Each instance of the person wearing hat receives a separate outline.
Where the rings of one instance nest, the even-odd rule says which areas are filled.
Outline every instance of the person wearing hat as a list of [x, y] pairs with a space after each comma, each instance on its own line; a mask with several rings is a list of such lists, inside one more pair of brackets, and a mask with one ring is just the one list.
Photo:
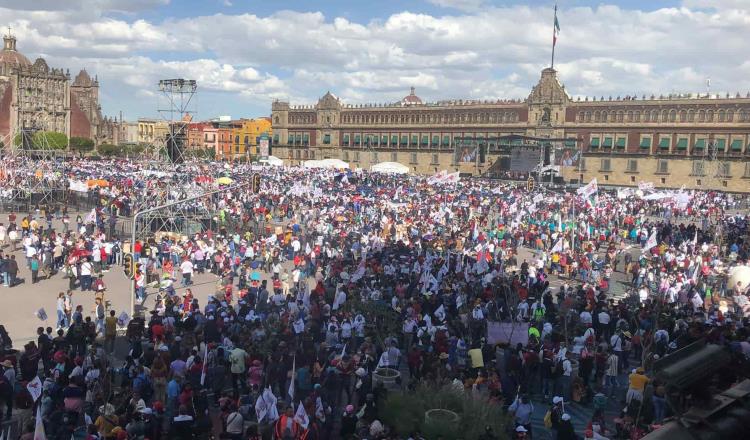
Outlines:
[[515, 437], [513, 438], [520, 439], [526, 439], [529, 437], [529, 433], [528, 429], [521, 425], [520, 425], [515, 428]]
[[556, 440], [578, 440], [578, 437], [572, 424], [570, 415], [566, 413], [563, 413], [560, 419], [560, 423], [557, 432]]

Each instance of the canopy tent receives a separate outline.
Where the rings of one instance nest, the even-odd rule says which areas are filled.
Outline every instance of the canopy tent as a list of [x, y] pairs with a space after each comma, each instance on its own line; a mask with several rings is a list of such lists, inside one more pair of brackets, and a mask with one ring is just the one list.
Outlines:
[[261, 159], [257, 162], [264, 164], [266, 164], [272, 166], [283, 166], [284, 164], [283, 160], [275, 156], [269, 156], [265, 159]]
[[303, 166], [306, 168], [319, 168], [342, 169], [349, 169], [349, 164], [339, 159], [324, 159], [322, 160], [309, 160], [304, 162]]
[[395, 162], [381, 162], [370, 167], [371, 171], [376, 172], [396, 174], [407, 174], [409, 171], [409, 167], [399, 163]]

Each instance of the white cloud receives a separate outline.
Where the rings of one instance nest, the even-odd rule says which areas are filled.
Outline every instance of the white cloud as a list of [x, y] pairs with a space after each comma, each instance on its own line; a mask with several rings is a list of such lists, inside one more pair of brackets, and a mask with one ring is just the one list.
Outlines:
[[426, 0], [430, 3], [442, 7], [455, 9], [463, 11], [476, 11], [487, 2], [484, 0]]
[[[155, 89], [157, 79], [172, 76], [197, 79], [200, 93], [224, 94], [216, 105], [237, 105], [225, 94], [233, 94], [267, 112], [272, 98], [286, 97], [300, 103], [312, 103], [328, 89], [350, 102], [393, 102], [405, 96], [412, 85], [424, 100], [453, 99], [525, 98], [544, 67], [548, 66], [551, 46], [551, 11], [549, 7], [510, 6], [470, 10], [485, 4], [480, 1], [433, 0], [438, 5], [462, 10], [462, 15], [435, 16], [416, 12], [400, 12], [380, 20], [361, 22], [341, 17], [327, 17], [319, 12], [281, 11], [268, 16], [220, 14], [163, 20], [127, 19], [102, 12], [107, 8], [157, 7], [167, 0], [95, 0], [100, 9], [89, 11], [55, 8], [58, 2], [42, 0], [43, 10], [31, 11], [7, 8], [11, 2], [0, 0], [0, 23], [11, 23], [19, 39], [19, 49], [32, 59], [43, 53], [52, 67], [87, 68], [98, 75], [103, 88], [120, 86], [131, 91], [126, 98]], [[750, 0], [684, 0], [680, 7], [641, 11], [606, 5], [559, 10], [561, 29], [556, 52], [556, 66], [568, 91], [575, 96], [640, 95], [703, 90], [706, 76], [712, 78], [713, 89], [730, 91], [750, 89], [750, 63], [745, 36], [750, 25]], [[74, 7], [85, 1], [72, 0]]]
[[0, 0], [0, 8], [4, 8], [16, 10], [41, 11], [84, 10], [92, 10], [110, 12], [135, 12], [152, 9], [170, 4], [170, 0]]

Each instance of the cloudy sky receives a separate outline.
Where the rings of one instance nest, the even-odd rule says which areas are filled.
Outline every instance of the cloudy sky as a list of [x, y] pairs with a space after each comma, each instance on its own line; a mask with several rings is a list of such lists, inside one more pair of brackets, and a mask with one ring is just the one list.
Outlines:
[[[201, 119], [217, 116], [250, 117], [268, 115], [273, 99], [288, 99], [295, 103], [313, 103], [329, 89], [348, 103], [397, 101], [413, 86], [425, 100], [458, 99], [524, 98], [538, 79], [540, 70], [549, 65], [554, 1], [450, 0], [316, 0], [0, 0], [0, 26], [12, 26], [20, 51], [32, 60], [43, 55], [51, 66], [69, 68], [74, 75], [81, 67], [100, 77], [102, 109], [111, 116], [122, 111], [127, 119], [158, 115], [157, 108], [166, 104], [157, 91], [158, 79], [180, 77], [198, 80], [199, 92], [191, 107]], [[750, 51], [747, 44], [750, 25], [750, 0], [560, 0], [558, 16], [561, 27], [555, 61], [562, 81], [573, 96], [644, 94], [705, 91], [708, 77], [714, 92], [750, 91]]]

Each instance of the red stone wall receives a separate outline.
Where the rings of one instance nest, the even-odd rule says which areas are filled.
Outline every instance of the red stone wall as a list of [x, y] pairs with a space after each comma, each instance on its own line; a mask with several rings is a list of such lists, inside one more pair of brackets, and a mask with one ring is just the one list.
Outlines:
[[92, 129], [91, 124], [86, 115], [81, 109], [77, 101], [75, 94], [71, 93], [70, 100], [71, 113], [70, 120], [70, 137], [75, 137], [92, 138]]

